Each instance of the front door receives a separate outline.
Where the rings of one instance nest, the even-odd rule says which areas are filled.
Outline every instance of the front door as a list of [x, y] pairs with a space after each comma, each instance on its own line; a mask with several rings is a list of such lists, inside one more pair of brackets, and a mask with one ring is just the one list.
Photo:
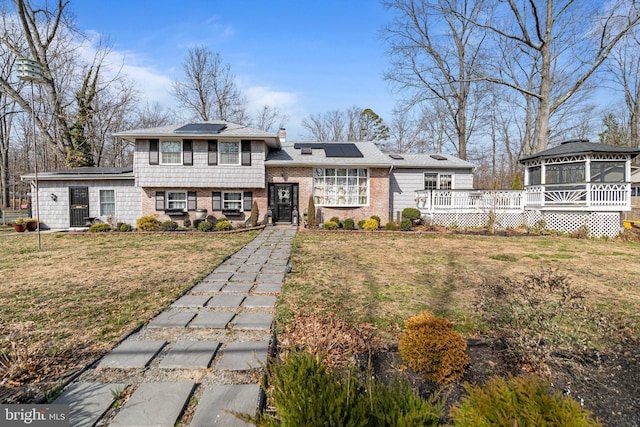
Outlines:
[[69, 191], [70, 193], [70, 227], [83, 227], [86, 225], [89, 214], [89, 202], [88, 187], [70, 187]]
[[272, 211], [273, 221], [275, 223], [291, 223], [294, 209], [297, 209], [297, 184], [278, 184], [269, 184], [270, 196], [270, 203]]

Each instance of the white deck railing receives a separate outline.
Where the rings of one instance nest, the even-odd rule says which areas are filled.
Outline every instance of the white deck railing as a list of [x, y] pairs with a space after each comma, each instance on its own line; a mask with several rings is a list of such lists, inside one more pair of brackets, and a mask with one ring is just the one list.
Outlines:
[[529, 186], [524, 190], [433, 190], [416, 191], [416, 207], [425, 213], [454, 212], [458, 213], [479, 212], [522, 212], [527, 208], [561, 210], [619, 211], [631, 209], [630, 194], [630, 184], [626, 183], [614, 184], [588, 184], [554, 185]]

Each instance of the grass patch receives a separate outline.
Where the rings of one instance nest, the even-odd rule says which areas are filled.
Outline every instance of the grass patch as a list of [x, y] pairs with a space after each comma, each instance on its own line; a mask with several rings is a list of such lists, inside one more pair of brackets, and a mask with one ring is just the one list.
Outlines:
[[[230, 255], [255, 237], [255, 231], [228, 235], [104, 233], [96, 234], [42, 234], [42, 251], [36, 251], [36, 234], [3, 238], [0, 250], [0, 312], [0, 376], [7, 379], [5, 386], [12, 386], [49, 379], [67, 370], [83, 365], [109, 350], [117, 340], [161, 311]], [[64, 355], [64, 363], [59, 362]]]
[[[293, 272], [288, 276], [279, 301], [277, 317], [281, 327], [285, 327], [297, 311], [330, 310], [341, 319], [354, 326], [365, 323], [373, 323], [379, 328], [378, 335], [386, 340], [397, 341], [403, 321], [425, 309], [448, 318], [456, 324], [456, 330], [467, 334], [486, 331], [486, 325], [474, 313], [474, 304], [483, 281], [504, 277], [517, 281], [533, 271], [553, 265], [583, 291], [585, 303], [625, 318], [636, 335], [640, 333], [640, 314], [632, 308], [640, 305], [640, 288], [636, 285], [640, 273], [640, 264], [627, 261], [637, 256], [640, 244], [614, 240], [576, 239], [554, 236], [529, 237], [519, 236], [412, 235], [307, 233], [299, 232], [294, 240], [292, 258]], [[620, 262], [612, 262], [611, 253], [616, 253]]]

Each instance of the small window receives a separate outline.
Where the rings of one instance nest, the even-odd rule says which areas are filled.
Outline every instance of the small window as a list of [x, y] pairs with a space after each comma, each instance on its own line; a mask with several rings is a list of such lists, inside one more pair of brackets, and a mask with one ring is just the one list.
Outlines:
[[166, 209], [181, 209], [186, 210], [187, 206], [187, 192], [167, 192], [167, 204]]
[[242, 192], [228, 192], [223, 194], [223, 207], [222, 205], [223, 210], [231, 210], [242, 211]]
[[240, 142], [220, 142], [218, 147], [219, 153], [219, 164], [224, 165], [240, 165]]
[[182, 143], [179, 141], [162, 141], [160, 145], [161, 151], [161, 164], [182, 164]]
[[427, 190], [438, 190], [436, 189], [445, 190], [452, 189], [453, 178], [451, 174], [425, 173], [424, 176], [424, 189]]
[[100, 190], [100, 216], [115, 216], [115, 190]]

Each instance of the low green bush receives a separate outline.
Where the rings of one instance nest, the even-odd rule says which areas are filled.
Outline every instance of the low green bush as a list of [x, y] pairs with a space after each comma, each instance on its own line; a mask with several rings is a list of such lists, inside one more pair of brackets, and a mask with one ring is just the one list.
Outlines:
[[559, 393], [548, 393], [549, 385], [546, 381], [534, 376], [507, 377], [495, 377], [482, 386], [465, 384], [467, 395], [456, 405], [450, 410], [450, 417], [455, 427], [494, 426], [561, 426], [565, 427], [592, 426], [597, 426], [601, 425], [593, 416], [576, 401]]
[[437, 426], [443, 413], [443, 404], [435, 398], [428, 400], [424, 400], [414, 393], [407, 383], [397, 383], [389, 387], [368, 377], [363, 384], [352, 370], [345, 373], [328, 372], [315, 357], [303, 352], [289, 354], [283, 362], [271, 361], [267, 366], [267, 370], [270, 398], [276, 409], [278, 420], [266, 414], [256, 416], [244, 414], [239, 417], [258, 426], [306, 426], [310, 427], [333, 426]]
[[381, 224], [381, 219], [380, 217], [376, 215], [373, 215], [369, 218], [372, 219], [376, 220], [379, 225]]
[[162, 231], [175, 231], [178, 227], [178, 226], [177, 222], [170, 220], [169, 221], [165, 221], [161, 223], [159, 229]]
[[136, 225], [138, 230], [145, 231], [157, 231], [159, 228], [161, 223], [155, 215], [151, 215], [147, 216], [144, 216], [136, 220]]
[[119, 232], [128, 232], [132, 231], [132, 228], [130, 224], [126, 223], [120, 223], [117, 228]]
[[387, 222], [385, 226], [385, 230], [391, 231], [395, 231], [398, 230], [398, 227], [396, 223], [394, 222]]
[[192, 224], [191, 220], [189, 219], [185, 219], [183, 223], [183, 226], [186, 228], [190, 228]]
[[337, 223], [333, 221], [330, 221], [323, 224], [323, 228], [326, 230], [336, 230], [339, 228]]
[[213, 224], [212, 224], [208, 221], [200, 221], [198, 224], [198, 231], [212, 231], [213, 229]]
[[365, 224], [366, 220], [361, 220], [359, 221], [358, 222], [358, 229], [361, 229], [362, 230], [364, 226], [364, 222]]
[[233, 225], [226, 219], [221, 219], [219, 220], [218, 220], [215, 226], [216, 231], [226, 231], [231, 230], [233, 229]]
[[109, 224], [103, 223], [95, 223], [97, 224], [92, 224], [89, 229], [89, 231], [93, 233], [102, 232], [107, 232], [111, 231], [111, 227]]
[[355, 224], [353, 219], [351, 218], [346, 218], [343, 222], [343, 228], [346, 230], [354, 230], [355, 228]]
[[337, 216], [332, 217], [329, 221], [332, 222], [336, 223], [336, 224], [340, 225], [341, 221], [340, 220]]
[[421, 212], [416, 208], [404, 208], [402, 212], [402, 218], [406, 218], [410, 220], [416, 220], [421, 218]]
[[213, 224], [205, 220], [203, 220], [198, 223], [197, 228], [200, 231], [205, 232], [209, 232], [213, 230], [214, 228]]
[[400, 223], [399, 227], [401, 231], [410, 231], [412, 228], [412, 222], [411, 220], [407, 218], [403, 218]]

